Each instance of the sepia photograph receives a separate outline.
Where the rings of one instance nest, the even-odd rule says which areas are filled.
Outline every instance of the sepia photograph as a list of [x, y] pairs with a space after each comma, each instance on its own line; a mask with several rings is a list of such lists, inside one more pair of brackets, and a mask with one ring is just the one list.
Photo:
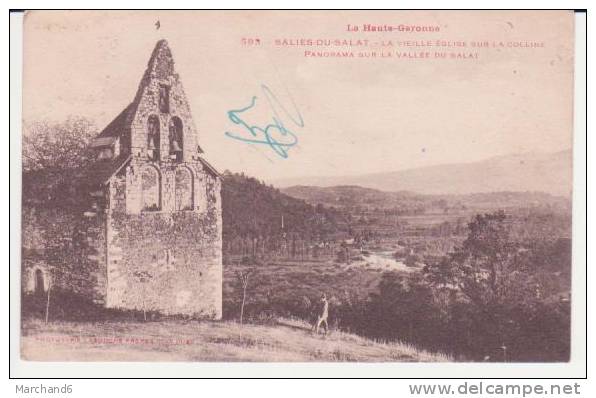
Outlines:
[[20, 359], [29, 362], [501, 363], [567, 363], [573, 358], [572, 308], [574, 295], [573, 272], [586, 264], [572, 264], [574, 136], [574, 11], [321, 11], [148, 11], [38, 11], [26, 11], [23, 18], [20, 258], [18, 305]]

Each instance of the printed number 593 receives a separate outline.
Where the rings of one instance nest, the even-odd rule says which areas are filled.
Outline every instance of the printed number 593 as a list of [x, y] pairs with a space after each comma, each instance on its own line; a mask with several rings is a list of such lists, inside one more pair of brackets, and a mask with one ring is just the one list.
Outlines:
[[261, 40], [258, 38], [242, 38], [242, 45], [245, 46], [258, 46], [261, 44]]

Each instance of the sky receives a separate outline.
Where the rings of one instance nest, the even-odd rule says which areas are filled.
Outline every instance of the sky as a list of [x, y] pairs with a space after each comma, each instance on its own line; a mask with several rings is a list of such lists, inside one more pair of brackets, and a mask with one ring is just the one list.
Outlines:
[[[473, 11], [335, 11], [267, 12], [243, 11], [30, 11], [24, 19], [23, 116], [25, 123], [46, 119], [61, 121], [72, 115], [90, 118], [100, 131], [132, 100], [157, 40], [167, 39], [187, 97], [206, 158], [220, 171], [228, 169], [268, 180], [306, 176], [344, 176], [399, 170], [447, 163], [470, 162], [513, 153], [561, 151], [572, 147], [573, 49], [573, 14], [568, 12], [512, 11], [485, 12]], [[434, 32], [398, 31], [399, 25], [439, 28]], [[265, 128], [274, 140], [295, 145], [288, 148], [266, 145]], [[393, 32], [367, 32], [364, 25], [392, 26]], [[331, 45], [309, 45], [308, 39], [315, 43], [330, 39]], [[330, 55], [351, 52], [355, 57], [338, 57]], [[436, 52], [446, 53], [447, 58], [434, 58]], [[472, 47], [476, 42], [489, 47]], [[360, 29], [348, 32], [348, 25]]]

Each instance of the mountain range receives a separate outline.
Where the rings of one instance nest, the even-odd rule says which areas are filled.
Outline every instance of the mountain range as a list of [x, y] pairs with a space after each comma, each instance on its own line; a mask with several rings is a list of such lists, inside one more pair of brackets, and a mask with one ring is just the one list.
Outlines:
[[438, 165], [398, 171], [376, 173], [353, 176], [327, 177], [302, 177], [271, 181], [277, 187], [303, 186], [330, 187], [351, 185], [391, 192], [408, 191], [423, 194], [464, 194], [508, 191], [513, 192], [544, 192], [552, 195], [570, 197], [572, 189], [572, 151], [570, 149], [553, 153], [529, 153], [499, 156], [476, 162]]

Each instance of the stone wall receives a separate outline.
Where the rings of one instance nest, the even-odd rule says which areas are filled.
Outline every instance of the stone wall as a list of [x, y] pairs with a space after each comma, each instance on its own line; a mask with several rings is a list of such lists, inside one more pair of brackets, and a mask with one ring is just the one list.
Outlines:
[[22, 211], [22, 260], [21, 281], [23, 293], [34, 293], [36, 272], [39, 269], [43, 275], [45, 292], [51, 284], [52, 288], [68, 291], [84, 296], [97, 303], [104, 303], [106, 291], [105, 234], [105, 215], [100, 212], [84, 211], [80, 209], [31, 207], [24, 205]]
[[[127, 163], [107, 170], [107, 177], [103, 176], [77, 204], [63, 223], [56, 216], [44, 215], [45, 229], [41, 243], [41, 256], [36, 260], [30, 255], [23, 262], [28, 268], [23, 275], [33, 275], [36, 266], [52, 271], [59, 268], [66, 288], [78, 291], [109, 307], [156, 311], [167, 314], [183, 314], [220, 319], [222, 300], [222, 235], [221, 180], [199, 157], [197, 133], [179, 76], [175, 73], [172, 55], [166, 40], [157, 43], [133, 101], [125, 111], [125, 118], [114, 127], [122, 154]], [[159, 142], [150, 141], [160, 149], [160, 157], [150, 156], [149, 137], [153, 137], [159, 124]], [[51, 244], [49, 240], [63, 237], [67, 243]], [[182, 156], [170, 151], [182, 147]], [[51, 230], [57, 226], [64, 230], [59, 233]], [[96, 167], [110, 167], [115, 165], [104, 163]], [[171, 149], [170, 137], [177, 139]], [[30, 279], [23, 287], [31, 289]]]
[[131, 214], [116, 212], [110, 212], [107, 226], [108, 246], [108, 274], [107, 307], [157, 311], [166, 314], [184, 314], [201, 317], [221, 318], [222, 289], [222, 261], [221, 216], [217, 187], [210, 189], [214, 194], [206, 211], [146, 212]]
[[[156, 311], [168, 314], [183, 314], [221, 318], [222, 262], [221, 182], [218, 177], [204, 167], [199, 158], [197, 133], [179, 76], [175, 73], [172, 54], [165, 41], [159, 41], [154, 50], [133, 102], [134, 106], [125, 130], [130, 133], [130, 161], [119, 175], [112, 176], [109, 183], [109, 205], [107, 209], [106, 234], [107, 292], [106, 305], [110, 307]], [[181, 146], [183, 150], [181, 159], [170, 156], [170, 125], [176, 119], [182, 126]], [[159, 121], [159, 159], [149, 155], [148, 137], [155, 133], [153, 121]], [[188, 187], [183, 196], [177, 196], [183, 183], [176, 184], [176, 174], [183, 172], [188, 178], [183, 186]], [[168, 101], [160, 102], [164, 96], [160, 92], [167, 92]], [[179, 205], [181, 197], [185, 198], [185, 207]], [[152, 188], [144, 190], [144, 185]]]
[[[183, 128], [183, 159], [190, 162], [197, 153], [198, 135], [179, 75], [174, 72], [174, 62], [170, 50], [165, 42], [157, 46], [142, 80], [139, 86], [135, 102], [138, 104], [132, 119], [130, 132], [131, 136], [131, 153], [140, 157], [146, 157], [148, 133], [148, 125], [149, 117], [153, 115], [159, 118], [160, 142], [160, 160], [168, 163], [170, 150], [169, 141], [169, 129], [170, 121], [175, 117], [181, 120]], [[159, 108], [160, 86], [168, 86], [169, 94], [169, 112], [161, 112]]]
[[[155, 311], [167, 314], [185, 314], [198, 317], [221, 318], [222, 292], [222, 232], [220, 179], [204, 171], [199, 163], [184, 166], [193, 171], [194, 210], [127, 213], [127, 200], [140, 196], [137, 188], [127, 186], [128, 171], [112, 178], [105, 193], [108, 199], [106, 208], [93, 208], [90, 197], [88, 205], [75, 208], [53, 208], [23, 207], [22, 226], [23, 243], [22, 258], [22, 292], [34, 294], [36, 271], [40, 270], [43, 274], [45, 292], [49, 286], [77, 293], [107, 307]], [[174, 183], [174, 169], [164, 171], [166, 185]], [[171, 192], [174, 186], [163, 188]]]
[[[175, 194], [176, 190], [176, 170], [181, 169], [190, 172], [191, 180], [193, 210], [205, 213], [208, 209], [208, 200], [209, 192], [217, 189], [220, 180], [204, 168], [200, 162], [196, 161], [177, 163], [168, 162], [158, 164], [139, 159], [134, 159], [125, 170], [125, 180], [118, 178], [118, 182], [114, 183], [113, 188], [121, 192], [117, 199], [112, 195], [113, 206], [125, 206], [126, 212], [133, 214], [137, 214], [143, 211], [143, 195], [142, 176], [144, 168], [151, 167], [157, 171], [159, 182], [159, 210], [166, 212], [177, 211], [175, 204], [176, 200]], [[211, 199], [216, 200], [217, 195]], [[119, 200], [118, 204], [114, 200]]]

